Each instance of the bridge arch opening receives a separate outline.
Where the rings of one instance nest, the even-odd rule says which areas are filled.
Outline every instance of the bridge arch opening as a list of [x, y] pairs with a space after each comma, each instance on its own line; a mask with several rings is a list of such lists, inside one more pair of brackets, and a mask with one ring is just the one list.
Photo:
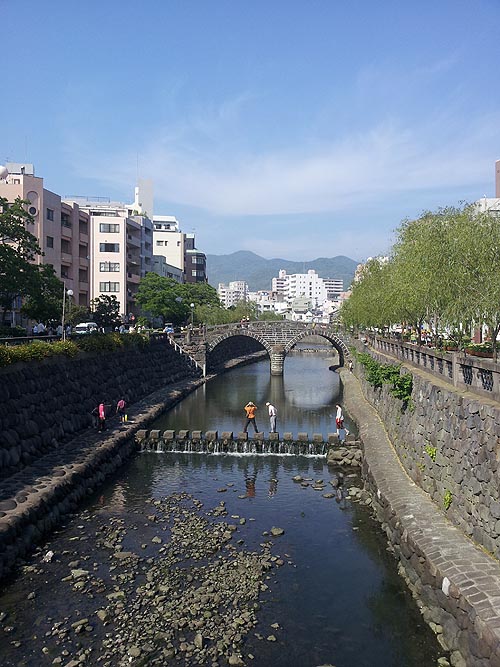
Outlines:
[[225, 337], [207, 350], [207, 354], [206, 361], [208, 370], [216, 368], [233, 359], [263, 351], [269, 352], [264, 344], [253, 337], [236, 333], [235, 334]]

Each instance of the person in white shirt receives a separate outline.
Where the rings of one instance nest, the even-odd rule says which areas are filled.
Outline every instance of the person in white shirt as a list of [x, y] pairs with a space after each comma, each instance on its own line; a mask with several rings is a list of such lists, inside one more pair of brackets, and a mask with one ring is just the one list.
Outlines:
[[270, 426], [271, 432], [275, 433], [276, 431], [276, 425], [277, 411], [274, 405], [267, 401], [266, 405], [268, 408], [269, 415], [270, 421]]

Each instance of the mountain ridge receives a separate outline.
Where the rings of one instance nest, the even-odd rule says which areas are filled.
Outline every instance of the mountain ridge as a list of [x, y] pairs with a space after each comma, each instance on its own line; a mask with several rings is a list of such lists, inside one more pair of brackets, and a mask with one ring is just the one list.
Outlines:
[[207, 254], [207, 272], [209, 284], [217, 289], [219, 283], [228, 283], [232, 281], [241, 280], [247, 282], [250, 291], [271, 289], [271, 282], [273, 277], [277, 277], [279, 269], [284, 269], [289, 274], [304, 273], [311, 269], [315, 270], [321, 278], [343, 279], [344, 283], [344, 289], [348, 288], [352, 281], [358, 262], [348, 257], [341, 255], [332, 258], [320, 257], [310, 261], [295, 261], [278, 258], [266, 259], [251, 251], [241, 250], [225, 255], [219, 255]]

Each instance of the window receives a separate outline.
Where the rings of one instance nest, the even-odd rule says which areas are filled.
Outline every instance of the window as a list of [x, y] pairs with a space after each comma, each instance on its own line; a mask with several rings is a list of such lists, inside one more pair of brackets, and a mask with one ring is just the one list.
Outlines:
[[109, 262], [100, 262], [100, 266], [99, 270], [102, 272], [119, 272], [120, 270], [120, 265], [119, 263]]
[[71, 227], [71, 223], [69, 214], [65, 213], [61, 213], [61, 225], [64, 227]]
[[61, 251], [62, 253], [71, 254], [71, 246], [69, 242], [65, 240], [61, 240]]
[[99, 225], [99, 230], [100, 232], [109, 233], [119, 233], [120, 229], [120, 228], [119, 224], [101, 223]]
[[13, 179], [13, 184], [16, 185], [20, 185], [21, 182], [20, 179]]
[[117, 242], [116, 244], [110, 243], [100, 243], [99, 250], [100, 248], [100, 252], [119, 252], [119, 245]]
[[46, 216], [47, 220], [53, 221], [54, 219], [54, 210], [49, 208], [47, 208], [46, 211]]
[[119, 282], [100, 282], [99, 284], [99, 288], [100, 292], [119, 292]]
[[53, 248], [54, 246], [54, 238], [50, 236], [47, 236], [46, 239], [46, 247], [49, 248]]

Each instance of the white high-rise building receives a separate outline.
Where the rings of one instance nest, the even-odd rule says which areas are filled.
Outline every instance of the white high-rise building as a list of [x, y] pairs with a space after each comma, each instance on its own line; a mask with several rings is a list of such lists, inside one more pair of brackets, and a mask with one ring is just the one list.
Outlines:
[[288, 274], [283, 269], [279, 271], [278, 277], [272, 279], [272, 291], [283, 295], [289, 304], [295, 299], [302, 298], [308, 299], [312, 307], [320, 306], [328, 300], [337, 298], [339, 294], [343, 291], [343, 280], [339, 279], [323, 278], [319, 277], [316, 271], [311, 269], [306, 273]]
[[219, 283], [217, 291], [220, 300], [223, 306], [227, 308], [237, 304], [239, 302], [248, 300], [248, 284], [243, 281], [233, 281], [228, 284]]

